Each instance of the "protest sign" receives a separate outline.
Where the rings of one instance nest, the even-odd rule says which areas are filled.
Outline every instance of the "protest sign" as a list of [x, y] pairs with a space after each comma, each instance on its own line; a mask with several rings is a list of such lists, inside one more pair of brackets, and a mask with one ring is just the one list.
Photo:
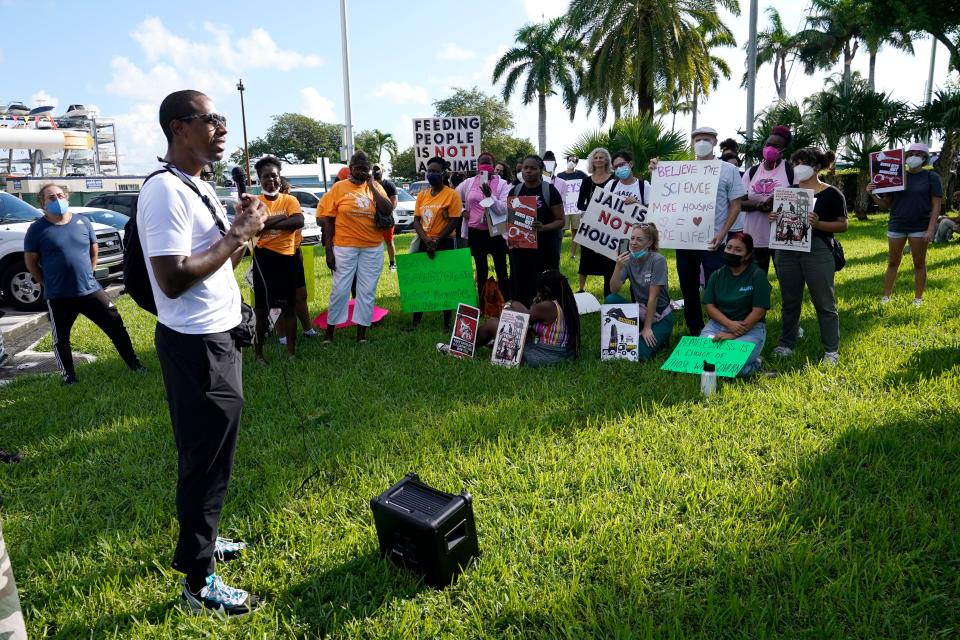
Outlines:
[[450, 164], [450, 171], [459, 172], [476, 171], [481, 142], [481, 122], [478, 116], [467, 116], [463, 117], [447, 117], [417, 118], [413, 120], [413, 126], [416, 172], [425, 174], [427, 161], [434, 156], [445, 158]]
[[564, 202], [564, 211], [565, 215], [571, 215], [579, 213], [579, 209], [577, 207], [580, 189], [582, 185], [582, 179], [580, 180], [567, 180], [565, 184], [565, 189], [562, 195]]
[[647, 209], [640, 203], [627, 205], [624, 198], [600, 187], [593, 190], [587, 209], [583, 215], [574, 241], [579, 244], [611, 259], [616, 259], [620, 239], [629, 238], [630, 228], [647, 220]]
[[529, 324], [529, 315], [505, 309], [501, 315], [493, 347], [491, 359], [492, 363], [508, 367], [518, 367], [521, 361], [527, 331]]
[[773, 211], [776, 215], [776, 220], [770, 223], [769, 249], [775, 249], [804, 252], [810, 252], [812, 229], [809, 222], [809, 216], [815, 202], [814, 191], [809, 189], [777, 187], [774, 192]]
[[538, 245], [537, 233], [533, 229], [537, 213], [537, 196], [509, 196], [508, 201], [508, 210], [506, 236], [507, 245], [509, 249], [536, 249]]
[[480, 313], [478, 308], [464, 304], [458, 304], [457, 311], [449, 346], [449, 355], [465, 358], [470, 358], [474, 356]]
[[754, 349], [754, 344], [745, 341], [729, 340], [715, 342], [712, 338], [684, 336], [668, 359], [662, 366], [661, 370], [683, 373], [701, 374], [704, 361], [715, 364], [717, 376], [732, 378], [736, 376], [741, 370]]
[[432, 260], [426, 252], [396, 256], [402, 311], [407, 312], [449, 310], [456, 309], [460, 303], [476, 304], [477, 292], [473, 272], [473, 265], [469, 249], [436, 251]]
[[905, 190], [904, 155], [903, 148], [870, 153], [870, 179], [877, 189], [873, 192], [879, 194]]
[[603, 304], [601, 308], [601, 346], [601, 360], [622, 359], [632, 361], [639, 361], [638, 347], [640, 335], [639, 304]]
[[300, 246], [302, 256], [303, 266], [307, 292], [307, 300], [310, 301], [315, 298], [315, 245]]
[[715, 211], [718, 185], [721, 171], [721, 160], [709, 161], [663, 161], [658, 163], [652, 174], [652, 191], [647, 221], [655, 224], [658, 230], [661, 248], [705, 250], [714, 237]]

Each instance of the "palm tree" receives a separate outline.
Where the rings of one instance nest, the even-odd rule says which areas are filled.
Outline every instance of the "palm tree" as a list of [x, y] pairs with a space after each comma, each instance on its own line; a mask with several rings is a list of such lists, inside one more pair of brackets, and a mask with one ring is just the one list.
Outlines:
[[554, 87], [559, 87], [566, 107], [572, 120], [575, 114], [578, 97], [577, 81], [580, 45], [575, 39], [562, 32], [566, 25], [562, 18], [557, 18], [545, 23], [527, 25], [516, 31], [517, 46], [507, 51], [497, 62], [493, 71], [493, 82], [498, 83], [503, 77], [504, 83], [502, 94], [504, 101], [509, 102], [521, 78], [525, 73], [521, 95], [523, 104], [528, 105], [537, 99], [538, 107], [538, 147], [541, 155], [546, 151], [546, 101], [548, 96], [557, 94]]
[[396, 140], [392, 134], [383, 132], [378, 129], [372, 129], [372, 140], [375, 144], [376, 153], [375, 156], [378, 161], [382, 162], [382, 156], [384, 151], [388, 152], [391, 162], [398, 152]]
[[626, 150], [632, 152], [634, 159], [634, 165], [639, 172], [646, 173], [650, 159], [654, 157], [673, 160], [686, 159], [690, 157], [686, 136], [672, 130], [668, 132], [663, 124], [648, 114], [619, 119], [606, 131], [597, 130], [584, 133], [565, 153], [586, 159], [594, 149], [600, 147], [606, 148], [612, 153], [618, 150]]
[[785, 125], [789, 127], [792, 133], [792, 141], [787, 151], [788, 155], [794, 150], [817, 144], [819, 140], [819, 133], [811, 124], [811, 119], [796, 102], [783, 101], [774, 104], [759, 114], [756, 120], [753, 138], [746, 138], [744, 131], [739, 132], [744, 139], [740, 146], [740, 150], [746, 158], [753, 159], [759, 158], [766, 140], [773, 127], [779, 125]]
[[676, 117], [678, 113], [683, 114], [687, 114], [692, 112], [694, 108], [693, 101], [689, 99], [689, 96], [683, 94], [679, 88], [675, 86], [671, 91], [662, 95], [660, 101], [660, 107], [657, 112], [661, 115], [672, 114], [671, 130], [675, 130]]
[[810, 28], [804, 30], [796, 35], [801, 44], [800, 57], [804, 63], [806, 73], [811, 74], [817, 69], [828, 68], [842, 59], [843, 67], [843, 84], [849, 86], [852, 76], [852, 62], [859, 48], [866, 21], [866, 4], [860, 0], [811, 0], [813, 14], [807, 18]]
[[885, 45], [891, 46], [899, 50], [914, 54], [911, 34], [897, 31], [890, 31], [888, 27], [874, 22], [866, 22], [861, 37], [868, 51], [869, 59], [868, 85], [871, 90], [876, 90], [875, 78], [876, 60], [879, 49]]
[[715, 48], [736, 46], [736, 41], [732, 34], [725, 26], [721, 24], [722, 28], [709, 30], [705, 27], [701, 26], [698, 30], [707, 49], [706, 64], [702, 66], [700, 57], [694, 59], [696, 71], [692, 91], [692, 115], [691, 130], [695, 130], [697, 127], [699, 100], [701, 90], [704, 96], [708, 96], [711, 90], [718, 89], [720, 77], [727, 80], [731, 79], [731, 71], [727, 61], [711, 53]]
[[633, 106], [639, 114], [653, 114], [657, 88], [678, 86], [692, 88], [695, 76], [702, 78], [707, 74], [709, 50], [702, 33], [728, 31], [716, 12], [720, 6], [739, 16], [739, 0], [572, 0], [567, 13], [569, 28], [585, 45], [585, 49], [590, 52], [581, 84], [588, 111], [596, 109], [602, 121], [611, 107], [616, 118]]
[[911, 115], [915, 126], [914, 133], [923, 139], [936, 133], [943, 136], [938, 170], [945, 193], [943, 210], [949, 209], [952, 192], [949, 182], [957, 150], [960, 145], [960, 87], [953, 86], [937, 91], [932, 101], [928, 104], [915, 107]]
[[[786, 100], [787, 83], [790, 71], [787, 66], [787, 59], [792, 56], [796, 56], [800, 49], [801, 42], [796, 34], [792, 34], [787, 31], [777, 10], [769, 6], [766, 11], [770, 23], [765, 30], [757, 34], [757, 67], [767, 63], [772, 63], [774, 82], [777, 89], [778, 98], [781, 102]], [[746, 86], [747, 78], [745, 73], [742, 86]]]
[[222, 185], [227, 171], [227, 162], [222, 160], [218, 161], [210, 162], [210, 168], [214, 176], [214, 180], [217, 185]]

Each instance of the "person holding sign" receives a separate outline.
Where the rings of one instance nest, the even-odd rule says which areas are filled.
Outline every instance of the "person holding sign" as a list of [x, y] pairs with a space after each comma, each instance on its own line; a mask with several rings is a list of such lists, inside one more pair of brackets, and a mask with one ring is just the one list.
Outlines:
[[490, 228], [493, 218], [504, 219], [507, 214], [507, 200], [512, 184], [495, 171], [495, 167], [504, 165], [495, 163], [494, 157], [490, 153], [484, 152], [479, 156], [477, 175], [464, 181], [456, 190], [466, 210], [461, 228], [461, 236], [467, 240], [475, 264], [478, 293], [482, 296], [482, 290], [488, 278], [488, 256], [492, 256], [497, 280], [497, 285], [505, 300], [509, 298], [509, 275], [507, 267], [507, 247], [503, 237], [499, 235], [492, 235]]
[[[437, 251], [451, 250], [456, 248], [455, 241], [451, 234], [459, 226], [462, 213], [462, 206], [460, 197], [454, 189], [444, 184], [448, 165], [444, 158], [435, 157], [428, 159], [426, 177], [430, 187], [418, 193], [415, 206], [414, 221], [414, 229], [420, 241], [417, 252], [426, 252], [432, 261]], [[444, 329], [449, 330], [453, 311], [448, 309], [443, 311]], [[412, 329], [416, 329], [423, 318], [423, 312], [413, 313]]]
[[[814, 206], [809, 215], [809, 223], [812, 228], [810, 252], [776, 250], [774, 257], [774, 263], [781, 287], [782, 305], [782, 331], [779, 343], [772, 353], [778, 357], [786, 357], [792, 354], [799, 336], [799, 326], [804, 288], [808, 288], [818, 319], [822, 344], [825, 351], [823, 362], [837, 365], [840, 331], [834, 284], [835, 264], [833, 253], [833, 234], [847, 231], [847, 212], [845, 199], [841, 191], [819, 180], [819, 172], [828, 169], [834, 162], [834, 153], [813, 148], [804, 148], [794, 153], [791, 159], [800, 188], [812, 190], [815, 194]], [[776, 212], [770, 212], [770, 222], [776, 221]]]
[[560, 257], [560, 246], [556, 238], [561, 232], [564, 222], [563, 203], [562, 198], [556, 188], [543, 181], [543, 162], [539, 156], [531, 154], [525, 157], [522, 163], [523, 182], [512, 189], [510, 196], [535, 196], [537, 200], [537, 211], [533, 229], [537, 232], [537, 249], [510, 249], [511, 293], [513, 299], [525, 305], [529, 305], [537, 292], [537, 275], [549, 269], [559, 269]]
[[[530, 330], [525, 339], [522, 361], [527, 366], [533, 368], [561, 363], [576, 358], [580, 350], [580, 318], [573, 292], [566, 277], [555, 268], [540, 273], [536, 281], [536, 294], [529, 308], [514, 300], [503, 308], [530, 315]], [[499, 318], [491, 318], [477, 330], [477, 347], [491, 344], [496, 335], [499, 322]], [[438, 344], [437, 349], [442, 352], [447, 352], [446, 345]]]
[[[611, 157], [609, 151], [604, 148], [596, 148], [589, 155], [589, 167], [590, 179], [582, 182], [577, 205], [578, 210], [582, 212], [586, 211], [593, 197], [594, 190], [598, 188], [605, 188], [608, 183], [614, 180]], [[614, 267], [614, 262], [608, 258], [586, 247], [580, 247], [579, 278], [579, 292], [583, 292], [586, 284], [587, 276], [603, 276], [603, 292], [605, 296], [610, 294], [610, 281]]]
[[793, 166], [785, 158], [785, 151], [792, 141], [792, 134], [788, 126], [780, 125], [774, 127], [765, 142], [762, 153], [764, 161], [752, 167], [743, 174], [742, 182], [747, 194], [742, 206], [744, 213], [744, 231], [755, 239], [754, 259], [764, 272], [768, 272], [771, 256], [769, 248], [769, 225], [768, 214], [772, 211], [774, 191], [779, 187], [791, 187], [794, 182]]
[[[638, 355], [641, 360], [650, 359], [669, 339], [675, 322], [668, 290], [668, 271], [666, 259], [659, 253], [659, 234], [656, 225], [642, 223], [631, 228], [629, 251], [619, 254], [611, 281], [611, 289], [617, 292], [628, 278], [632, 299], [640, 305], [640, 315], [643, 325], [640, 336], [642, 340], [638, 346]], [[605, 304], [627, 303], [626, 299], [614, 292], [605, 298]]]
[[382, 270], [384, 254], [383, 231], [375, 225], [376, 206], [392, 209], [392, 205], [383, 188], [372, 176], [370, 163], [364, 151], [357, 151], [349, 162], [349, 179], [338, 180], [322, 197], [317, 210], [317, 220], [323, 227], [323, 238], [327, 265], [333, 274], [332, 279], [325, 343], [333, 342], [335, 326], [348, 320], [348, 304], [351, 286], [356, 275], [356, 297], [352, 320], [357, 326], [356, 341], [361, 344], [366, 342], [366, 330], [371, 325], [377, 284]]
[[760, 356], [766, 339], [765, 316], [771, 304], [771, 286], [764, 271], [753, 262], [753, 238], [748, 234], [741, 232], [732, 235], [728, 240], [723, 254], [725, 266], [711, 275], [704, 291], [703, 300], [710, 319], [700, 335], [717, 341], [736, 340], [754, 344], [754, 349], [737, 376], [747, 376], [759, 370], [761, 366]]
[[[557, 178], [564, 180], [568, 186], [568, 192], [574, 188], [573, 195], [575, 200], [579, 193], [578, 185], [582, 186], [584, 180], [588, 178], [587, 174], [577, 168], [580, 159], [575, 155], [569, 155], [567, 158], [566, 170], [557, 174]], [[570, 256], [572, 260], [576, 260], [577, 256], [577, 245], [574, 241], [580, 222], [581, 217], [579, 213], [567, 213], [566, 217], [565, 228], [569, 227], [571, 232], [571, 251]], [[568, 197], [567, 194], [563, 194], [565, 199], [565, 205]], [[577, 203], [573, 202], [571, 206], [575, 208]]]
[[934, 238], [943, 197], [943, 186], [937, 172], [923, 169], [929, 160], [929, 151], [926, 144], [914, 143], [908, 147], [905, 155], [906, 175], [906, 185], [903, 191], [877, 195], [874, 191], [876, 187], [871, 182], [866, 188], [881, 209], [891, 209], [887, 233], [888, 241], [888, 265], [885, 273], [883, 294], [881, 304], [889, 303], [905, 246], [909, 241], [914, 267], [915, 297], [913, 303], [917, 308], [921, 306], [927, 278], [926, 255], [928, 245]]

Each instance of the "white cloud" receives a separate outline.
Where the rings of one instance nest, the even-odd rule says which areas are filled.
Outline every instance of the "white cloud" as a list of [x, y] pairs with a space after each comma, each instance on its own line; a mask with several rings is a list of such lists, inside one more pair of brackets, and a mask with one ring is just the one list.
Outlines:
[[569, 0], [524, 0], [524, 6], [528, 19], [532, 21], [539, 22], [542, 20], [548, 20], [566, 14]]
[[42, 89], [31, 95], [29, 102], [33, 106], [51, 106], [56, 107], [60, 104], [58, 98], [52, 96]]
[[333, 101], [321, 95], [318, 90], [312, 87], [307, 87], [300, 90], [302, 101], [301, 113], [312, 118], [329, 123], [337, 122], [337, 118], [334, 107]]
[[453, 43], [447, 43], [442, 51], [438, 55], [439, 60], [456, 61], [466, 61], [474, 59], [476, 56], [476, 52], [462, 48]]
[[145, 174], [156, 164], [155, 158], [164, 155], [166, 148], [166, 142], [157, 120], [157, 105], [153, 103], [137, 103], [127, 112], [115, 117], [117, 137], [116, 142], [118, 148], [120, 169], [123, 174]]
[[428, 100], [427, 92], [425, 88], [412, 85], [406, 82], [401, 82], [389, 81], [380, 85], [373, 93], [373, 97], [385, 98], [396, 104], [410, 103], [427, 104]]

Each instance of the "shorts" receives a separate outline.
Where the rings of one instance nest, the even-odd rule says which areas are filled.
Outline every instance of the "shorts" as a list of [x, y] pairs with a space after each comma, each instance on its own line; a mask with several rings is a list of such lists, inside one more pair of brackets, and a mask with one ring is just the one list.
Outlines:
[[389, 229], [384, 231], [383, 234], [384, 241], [388, 243], [392, 242], [394, 238], [394, 226]]
[[295, 304], [296, 276], [297, 269], [302, 271], [302, 264], [296, 255], [283, 255], [268, 249], [257, 247], [254, 252], [255, 262], [253, 269], [254, 308], [259, 310], [277, 308], [285, 312], [292, 312]]
[[890, 239], [917, 238], [921, 238], [926, 235], [927, 231], [909, 232], [900, 232], [888, 231], [886, 236]]
[[579, 227], [582, 214], [570, 214], [565, 216], [565, 221], [564, 228], [567, 229], [569, 228], [574, 235]]
[[524, 365], [530, 368], [536, 368], [558, 364], [574, 359], [576, 355], [575, 350], [564, 347], [560, 347], [540, 344], [536, 342], [532, 336], [527, 336], [524, 347], [524, 351], [522, 355], [522, 361]]
[[296, 264], [294, 268], [294, 283], [296, 289], [306, 288], [305, 272], [303, 264], [303, 255], [299, 247], [298, 247], [295, 252], [294, 256], [296, 260]]

